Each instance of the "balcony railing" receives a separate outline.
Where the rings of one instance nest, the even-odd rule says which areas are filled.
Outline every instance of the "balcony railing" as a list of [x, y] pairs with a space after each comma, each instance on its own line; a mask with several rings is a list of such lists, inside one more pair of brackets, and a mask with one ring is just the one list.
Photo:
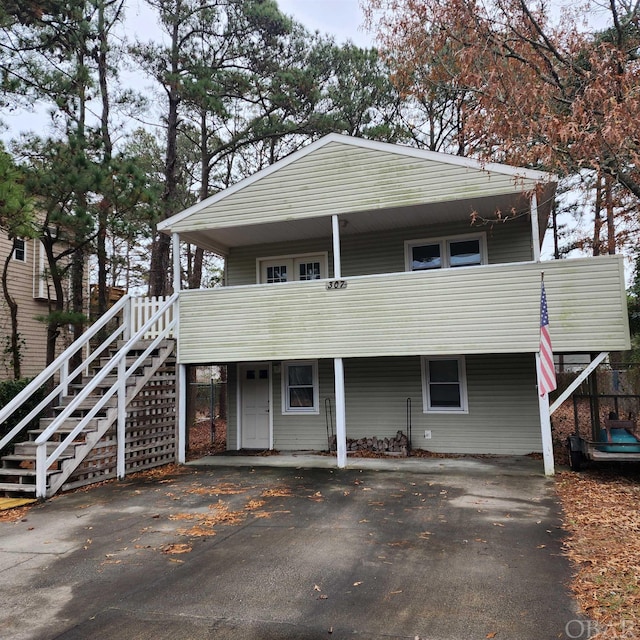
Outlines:
[[539, 343], [540, 272], [544, 271], [554, 349], [565, 352], [623, 350], [629, 346], [622, 257], [616, 256], [535, 263], [517, 263], [422, 272], [407, 272], [316, 281], [234, 287], [181, 292], [179, 342], [180, 362], [199, 362], [297, 358], [348, 357], [423, 354], [536, 352]]

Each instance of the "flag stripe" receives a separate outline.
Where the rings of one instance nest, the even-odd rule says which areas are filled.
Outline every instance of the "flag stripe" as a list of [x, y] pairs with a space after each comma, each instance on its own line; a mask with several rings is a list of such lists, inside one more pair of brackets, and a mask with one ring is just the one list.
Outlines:
[[557, 387], [551, 340], [549, 332], [549, 324], [547, 302], [544, 282], [542, 282], [541, 289], [540, 316], [540, 340], [539, 353], [540, 357], [539, 386], [539, 391], [541, 397]]

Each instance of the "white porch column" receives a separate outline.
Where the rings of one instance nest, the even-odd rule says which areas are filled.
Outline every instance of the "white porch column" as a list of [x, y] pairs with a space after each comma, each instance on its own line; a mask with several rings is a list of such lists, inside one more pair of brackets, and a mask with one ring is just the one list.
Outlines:
[[334, 279], [341, 279], [341, 258], [340, 241], [339, 218], [335, 213], [332, 217], [332, 227], [333, 249]]
[[346, 419], [345, 402], [344, 379], [344, 370], [342, 358], [334, 358], [335, 389], [336, 415], [336, 438], [337, 464], [338, 468], [346, 468]]
[[536, 193], [534, 192], [531, 197], [530, 205], [531, 217], [532, 242], [533, 252], [533, 257], [535, 261], [540, 261], [541, 248], [540, 243], [539, 220], [538, 216], [537, 199]]
[[117, 370], [118, 374], [117, 405], [117, 459], [116, 463], [117, 471], [117, 479], [124, 480], [126, 473], [126, 465], [125, 460], [126, 446], [126, 380], [125, 376], [126, 370], [126, 360], [123, 356], [119, 361]]
[[179, 234], [173, 232], [172, 237], [172, 247], [173, 269], [173, 292], [175, 293], [181, 290], [181, 277], [180, 254]]
[[541, 396], [538, 391], [541, 384], [541, 373], [540, 354], [536, 353], [537, 390], [539, 402], [540, 421], [544, 470], [546, 477], [555, 475], [551, 428], [549, 398], [548, 392]]
[[179, 363], [177, 374], [177, 420], [178, 432], [177, 455], [179, 464], [184, 464], [186, 460], [186, 414], [187, 386], [186, 365]]

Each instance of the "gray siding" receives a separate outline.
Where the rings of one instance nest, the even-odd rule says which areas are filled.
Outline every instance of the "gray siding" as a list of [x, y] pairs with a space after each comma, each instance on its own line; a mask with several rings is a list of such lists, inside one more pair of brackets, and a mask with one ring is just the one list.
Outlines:
[[[468, 222], [435, 225], [404, 229], [395, 229], [386, 233], [354, 235], [344, 233], [341, 238], [342, 273], [344, 277], [400, 272], [405, 271], [404, 245], [405, 241], [427, 238], [439, 238], [457, 235], [481, 233], [486, 234], [488, 259], [490, 264], [527, 261], [532, 259], [530, 222], [527, 216], [512, 222], [487, 226], [473, 226]], [[265, 257], [321, 252], [328, 252], [329, 278], [333, 275], [333, 264], [332, 241], [330, 236], [323, 239], [239, 247], [231, 249], [227, 258], [226, 285], [231, 286], [256, 284], [256, 260]]]
[[[468, 414], [424, 414], [420, 356], [345, 360], [345, 381], [347, 437], [356, 438], [367, 436], [388, 437], [401, 430], [407, 433], [406, 416], [406, 398], [412, 399], [412, 439], [414, 447], [442, 453], [484, 453], [521, 455], [541, 450], [541, 445], [534, 359], [531, 354], [491, 354], [479, 356], [466, 356], [466, 363], [469, 409]], [[283, 416], [281, 412], [281, 379], [279, 373], [273, 376], [273, 396], [274, 448], [278, 450], [327, 450], [325, 399], [330, 399], [335, 425], [335, 404], [332, 360], [320, 360], [319, 365], [320, 391], [320, 416]], [[236, 440], [235, 382], [230, 387], [228, 449], [234, 449]], [[432, 438], [425, 441], [423, 432], [428, 429], [432, 432]]]
[[248, 180], [171, 226], [173, 233], [249, 225], [257, 223], [284, 222], [328, 216], [335, 214], [462, 200], [474, 200], [482, 197], [531, 191], [539, 180], [544, 180], [545, 176], [529, 172], [530, 177], [516, 177], [517, 170], [495, 166], [491, 172], [476, 166], [462, 166], [462, 159], [443, 155], [408, 151], [400, 147], [368, 148], [332, 141], [310, 153], [276, 165], [273, 169]]
[[623, 261], [621, 255], [593, 258], [535, 263], [490, 266], [350, 278], [345, 290], [327, 290], [324, 281], [298, 282], [180, 292], [179, 362], [184, 363], [229, 362], [244, 360], [263, 360], [463, 353], [516, 353], [537, 351], [539, 343], [540, 272], [544, 269], [553, 345], [556, 352], [628, 350], [629, 336], [624, 285]]
[[[529, 354], [490, 354], [479, 356], [466, 356], [466, 363], [469, 410], [467, 414], [451, 414], [423, 413], [421, 357], [347, 360], [345, 364], [345, 389], [347, 408], [347, 435], [352, 438], [368, 436], [386, 437], [395, 435], [397, 429], [407, 433], [406, 418], [406, 400], [411, 397], [412, 435], [412, 446], [436, 452], [465, 453], [524, 454], [541, 450], [540, 426], [536, 390], [534, 357]], [[431, 430], [432, 438], [427, 441], [424, 437], [424, 430]]]
[[332, 241], [330, 237], [325, 239], [318, 239], [305, 241], [274, 243], [266, 245], [254, 245], [235, 248], [230, 251], [226, 263], [226, 282], [227, 286], [247, 285], [256, 283], [257, 267], [257, 260], [263, 258], [314, 253], [328, 253], [329, 278], [333, 275]]
[[274, 448], [278, 450], [324, 450], [328, 448], [326, 415], [325, 410], [325, 401], [328, 397], [335, 414], [333, 360], [319, 360], [318, 365], [320, 409], [319, 415], [282, 415], [282, 373], [274, 374], [273, 379], [274, 396], [273, 401], [273, 416]]

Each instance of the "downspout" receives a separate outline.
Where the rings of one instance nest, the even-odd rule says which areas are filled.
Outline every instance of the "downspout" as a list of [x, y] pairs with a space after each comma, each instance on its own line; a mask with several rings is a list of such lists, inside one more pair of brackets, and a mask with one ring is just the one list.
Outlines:
[[[344, 367], [342, 358], [334, 358], [334, 378], [336, 410], [336, 442], [337, 464], [338, 468], [346, 468], [346, 409], [344, 379]], [[340, 241], [339, 216], [334, 214], [332, 220], [334, 279], [341, 279], [341, 264]]]

